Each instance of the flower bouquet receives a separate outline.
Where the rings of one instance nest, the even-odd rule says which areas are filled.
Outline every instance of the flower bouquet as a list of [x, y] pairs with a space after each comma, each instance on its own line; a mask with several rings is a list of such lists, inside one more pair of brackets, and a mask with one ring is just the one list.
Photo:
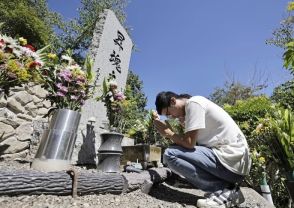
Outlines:
[[24, 84], [30, 82], [34, 82], [39, 83], [42, 79], [40, 75], [40, 68], [45, 64], [41, 59], [43, 49], [36, 52], [34, 47], [28, 44], [26, 39], [20, 38], [17, 40], [5, 35], [0, 34], [0, 95], [2, 92], [6, 96], [9, 94], [10, 88]]
[[53, 109], [63, 109], [61, 108], [69, 109], [75, 111], [79, 111], [84, 104], [86, 100], [92, 96], [94, 88], [91, 84], [93, 77], [92, 68], [93, 62], [87, 57], [85, 60], [84, 66], [82, 67], [75, 62], [71, 57], [71, 53], [69, 50], [66, 55], [62, 55], [60, 61], [58, 61], [57, 55], [49, 53], [47, 56], [47, 60], [45, 65], [42, 69], [42, 78], [44, 81], [42, 87], [48, 91], [46, 99], [49, 100], [54, 107]]
[[124, 106], [125, 102], [127, 102], [125, 96], [122, 91], [117, 90], [118, 86], [116, 82], [113, 78], [109, 78], [108, 80], [104, 78], [103, 85], [103, 91], [101, 96], [97, 97], [97, 101], [100, 101], [104, 102], [105, 108], [106, 106], [108, 121], [109, 121], [108, 125], [108, 129], [111, 131], [115, 131], [121, 133], [123, 132], [124, 124], [124, 122], [122, 122]]
[[90, 98], [93, 92], [90, 84], [93, 78], [92, 71], [92, 61], [88, 58], [85, 59], [84, 70], [72, 59], [70, 51], [66, 55], [62, 55], [60, 62], [56, 55], [49, 53], [47, 56], [47, 60], [41, 72], [41, 76], [44, 81], [42, 87], [46, 89], [48, 92], [46, 99], [50, 101], [53, 106], [49, 111], [47, 115], [48, 116], [52, 114], [49, 126], [49, 128], [44, 131], [39, 147], [32, 164], [32, 168], [40, 170], [52, 171], [63, 170], [67, 170], [70, 166], [74, 145], [77, 137], [77, 133], [81, 115], [80, 111], [86, 99]]

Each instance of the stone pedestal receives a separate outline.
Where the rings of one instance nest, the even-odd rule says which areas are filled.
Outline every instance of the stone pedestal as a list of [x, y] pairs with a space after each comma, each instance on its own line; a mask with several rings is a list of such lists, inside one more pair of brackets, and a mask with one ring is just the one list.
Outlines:
[[98, 151], [98, 164], [97, 169], [104, 172], [113, 173], [120, 172], [120, 158], [122, 154], [122, 148], [121, 143], [123, 138], [122, 134], [111, 132], [107, 132], [109, 133], [102, 133], [101, 136], [101, 145]]

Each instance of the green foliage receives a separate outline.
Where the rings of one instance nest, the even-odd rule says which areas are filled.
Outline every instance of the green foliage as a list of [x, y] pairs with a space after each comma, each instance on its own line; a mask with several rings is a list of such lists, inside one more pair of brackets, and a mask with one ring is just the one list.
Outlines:
[[274, 134], [275, 134], [276, 144], [277, 144], [275, 148], [276, 153], [285, 168], [286, 172], [293, 171], [294, 171], [294, 117], [293, 112], [287, 109], [279, 109], [279, 110], [275, 112], [275, 114], [274, 118], [270, 118], [269, 122]]
[[123, 24], [125, 20], [125, 14], [124, 10], [127, 4], [127, 0], [81, 0], [81, 4], [82, 6], [78, 9], [79, 13], [78, 17], [64, 24], [65, 25], [61, 28], [63, 31], [60, 35], [60, 42], [62, 43], [61, 47], [64, 49], [69, 48], [74, 49], [76, 56], [82, 56], [82, 53], [88, 49], [91, 43], [94, 29], [97, 21], [99, 20], [99, 16], [103, 11], [105, 9], [110, 9], [114, 11], [120, 22]]
[[291, 13], [294, 9], [293, 5], [294, 5], [293, 1], [288, 3], [287, 8], [288, 13], [288, 17], [282, 21], [281, 20], [280, 26], [278, 29], [274, 30], [273, 34], [273, 38], [270, 39], [265, 42], [268, 44], [272, 44], [277, 46], [278, 47], [285, 48], [287, 44], [293, 40], [293, 25], [294, 21], [293, 16]]
[[144, 112], [144, 110], [146, 114], [146, 112], [144, 109], [145, 109], [147, 101], [147, 97], [145, 95], [143, 91], [143, 82], [144, 81], [140, 80], [139, 76], [134, 73], [133, 71], [129, 70], [128, 76], [127, 79], [127, 86], [126, 91], [125, 93], [127, 97], [131, 97], [136, 100], [138, 111], [139, 112]]
[[40, 70], [42, 71], [41, 76], [44, 81], [42, 87], [48, 91], [46, 98], [55, 108], [65, 108], [77, 111], [80, 111], [86, 100], [93, 96], [93, 90], [91, 85], [92, 79], [92, 67], [91, 60], [87, 57], [84, 66], [90, 68], [83, 68], [78, 65], [71, 57], [72, 53], [69, 49], [66, 54], [61, 56], [61, 60], [59, 60], [55, 54], [48, 54], [47, 59], [44, 67]]
[[225, 105], [224, 108], [238, 124], [245, 135], [247, 139], [249, 146], [251, 149], [252, 161], [252, 165], [250, 173], [246, 178], [247, 182], [258, 192], [260, 189], [259, 185], [265, 174], [272, 191], [273, 200], [276, 207], [286, 207], [288, 196], [283, 182], [285, 178], [284, 175], [284, 165], [276, 154], [277, 145], [275, 142], [276, 137], [273, 131], [260, 131], [262, 124], [263, 126], [263, 121], [269, 121], [275, 118], [278, 107], [273, 105], [270, 99], [264, 96], [257, 97], [253, 97], [242, 101], [237, 101], [235, 105]]
[[131, 105], [129, 106], [129, 110], [128, 115], [125, 116], [124, 120], [126, 120], [126, 133], [131, 137], [135, 139], [136, 144], [142, 143], [147, 144], [160, 144], [165, 142], [154, 127], [150, 111], [145, 110], [147, 99], [143, 91], [143, 83], [135, 73], [129, 70], [125, 92], [127, 99], [131, 100]]
[[36, 1], [28, 0], [1, 0], [0, 5], [0, 22], [5, 23], [2, 27], [2, 32], [13, 37], [23, 37], [27, 39], [34, 47], [40, 48], [45, 46], [55, 38], [54, 32], [52, 28], [54, 24], [59, 24], [59, 16], [55, 13], [49, 11], [47, 5], [46, 0], [40, 0]]
[[284, 63], [284, 67], [289, 70], [292, 75], [294, 75], [294, 41], [292, 41], [286, 44], [286, 48], [284, 53], [283, 55]]
[[[146, 103], [146, 98], [143, 92], [143, 82], [133, 72], [129, 71], [126, 86], [123, 94], [124, 98], [120, 100], [117, 99], [116, 94], [121, 92], [117, 92], [117, 85], [110, 77], [109, 80], [105, 79], [102, 86], [102, 96], [98, 97], [97, 101], [103, 101], [106, 107], [108, 120], [109, 120], [110, 128], [117, 128], [115, 130], [134, 138], [134, 133], [132, 129], [137, 122], [145, 119], [147, 112], [145, 109]], [[139, 135], [134, 139], [138, 139]]]
[[285, 177], [292, 174], [293, 176], [294, 164], [294, 150], [293, 131], [294, 127], [293, 118], [293, 113], [286, 109], [280, 108], [277, 106], [275, 106], [275, 111], [273, 115], [266, 118], [260, 119], [260, 124], [254, 133], [258, 139], [262, 141], [263, 145], [263, 149], [259, 148], [268, 161], [266, 165], [266, 171], [270, 185], [272, 189], [272, 193], [275, 203], [276, 207], [286, 207], [287, 201], [289, 197], [287, 195], [286, 188], [284, 184]]
[[121, 118], [123, 124], [124, 122], [124, 129], [123, 133], [128, 135], [128, 136], [132, 137], [131, 129], [132, 129], [135, 124], [137, 120], [143, 120], [145, 115], [148, 112], [143, 108], [139, 108], [139, 103], [142, 101], [137, 98], [139, 97], [134, 96], [130, 83], [126, 85], [125, 93], [127, 102], [124, 103], [124, 110], [122, 114], [121, 113], [122, 119]]
[[292, 79], [276, 87], [273, 91], [271, 98], [274, 102], [278, 103], [285, 108], [289, 108], [293, 110], [294, 108], [294, 79]]
[[165, 141], [160, 135], [155, 128], [153, 124], [152, 111], [150, 110], [143, 118], [139, 119], [136, 120], [129, 132], [130, 136], [135, 139], [135, 143], [138, 144], [152, 144], [161, 145], [165, 143]]
[[216, 88], [214, 92], [210, 95], [210, 100], [219, 105], [222, 106], [225, 104], [233, 105], [235, 104], [237, 100], [244, 100], [253, 96], [255, 96], [256, 93], [262, 89], [264, 89], [267, 85], [263, 84], [255, 86], [246, 86], [238, 82], [230, 82], [226, 81], [223, 88]]
[[[13, 37], [24, 37], [35, 47], [40, 48], [50, 43], [52, 49], [55, 53], [62, 54], [69, 48], [74, 50], [74, 54], [71, 56], [80, 64], [84, 59], [84, 55], [88, 48], [92, 40], [93, 33], [96, 23], [104, 9], [112, 9], [122, 24], [125, 20], [125, 14], [124, 10], [127, 4], [127, 0], [81, 0], [81, 6], [78, 17], [68, 22], [62, 20], [61, 15], [48, 9], [47, 0], [1, 0], [0, 5], [0, 22], [6, 23], [2, 28], [2, 32]], [[58, 34], [55, 34], [54, 29], [58, 29]]]
[[102, 86], [102, 95], [96, 98], [97, 101], [99, 101], [103, 102], [105, 107], [106, 107], [106, 111], [108, 120], [108, 130], [113, 131], [117, 131], [115, 132], [122, 133], [124, 130], [125, 123], [121, 120], [124, 118], [124, 111], [126, 111], [127, 106], [128, 106], [126, 102], [125, 97], [117, 88], [118, 88], [116, 81], [110, 77], [108, 79], [104, 78]]
[[241, 100], [237, 101], [235, 105], [229, 105], [227, 104], [223, 107], [239, 125], [241, 129], [246, 136], [251, 135], [251, 133], [256, 127], [258, 123], [260, 118], [264, 118], [267, 114], [272, 114], [274, 110], [271, 106], [271, 102], [270, 99], [264, 96], [261, 96], [257, 97], [253, 97], [246, 100], [242, 101]]
[[291, 41], [293, 38], [293, 26], [291, 23], [284, 21], [282, 21], [280, 27], [273, 31], [275, 32], [272, 33], [273, 37], [273, 38], [266, 40], [266, 43], [272, 45], [274, 45], [281, 48], [285, 48], [287, 43]]
[[[134, 137], [132, 136], [132, 132], [131, 130], [133, 127], [137, 122], [137, 120], [143, 120], [148, 112], [145, 109], [147, 99], [143, 91], [143, 82], [138, 78], [140, 77], [130, 70], [128, 74], [126, 85], [126, 87], [124, 93], [126, 96], [126, 98], [129, 102], [128, 109], [127, 109], [125, 117], [123, 118], [125, 122], [125, 129], [124, 133], [128, 134], [130, 137]], [[133, 139], [137, 139], [139, 138], [135, 138]]]

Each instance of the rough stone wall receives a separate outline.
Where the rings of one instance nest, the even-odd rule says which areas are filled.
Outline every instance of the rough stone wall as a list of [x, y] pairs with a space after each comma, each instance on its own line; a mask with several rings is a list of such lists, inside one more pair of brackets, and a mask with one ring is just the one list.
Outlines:
[[4, 159], [27, 158], [33, 157], [36, 151], [43, 129], [47, 127], [48, 123], [47, 119], [43, 118], [43, 117], [48, 111], [51, 105], [49, 101], [44, 100], [47, 92], [38, 85], [29, 84], [27, 87], [18, 87], [11, 89], [10, 95], [6, 99], [0, 95], [0, 158]]

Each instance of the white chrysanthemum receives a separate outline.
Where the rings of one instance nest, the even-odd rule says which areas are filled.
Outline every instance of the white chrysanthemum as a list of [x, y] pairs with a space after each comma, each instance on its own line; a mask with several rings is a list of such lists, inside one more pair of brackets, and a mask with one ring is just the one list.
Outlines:
[[14, 47], [18, 44], [17, 43], [13, 38], [3, 35], [1, 35], [1, 39], [3, 39], [5, 43], [11, 45], [13, 47]]
[[109, 86], [116, 86], [117, 88], [118, 85], [116, 81], [114, 80], [110, 80], [109, 82]]
[[62, 55], [61, 58], [61, 60], [65, 60], [69, 62], [70, 64], [73, 60], [70, 56], [66, 55]]
[[24, 47], [19, 47], [20, 51], [21, 51], [22, 55], [32, 57], [36, 59], [40, 57], [38, 56], [37, 56], [35, 52], [34, 53], [31, 49]]
[[69, 65], [67, 68], [71, 70], [77, 70], [79, 74], [84, 74], [84, 73], [81, 69], [81, 67], [77, 64], [72, 64], [74, 65]]
[[19, 58], [23, 55], [22, 51], [21, 51], [16, 48], [13, 50], [13, 54]]

